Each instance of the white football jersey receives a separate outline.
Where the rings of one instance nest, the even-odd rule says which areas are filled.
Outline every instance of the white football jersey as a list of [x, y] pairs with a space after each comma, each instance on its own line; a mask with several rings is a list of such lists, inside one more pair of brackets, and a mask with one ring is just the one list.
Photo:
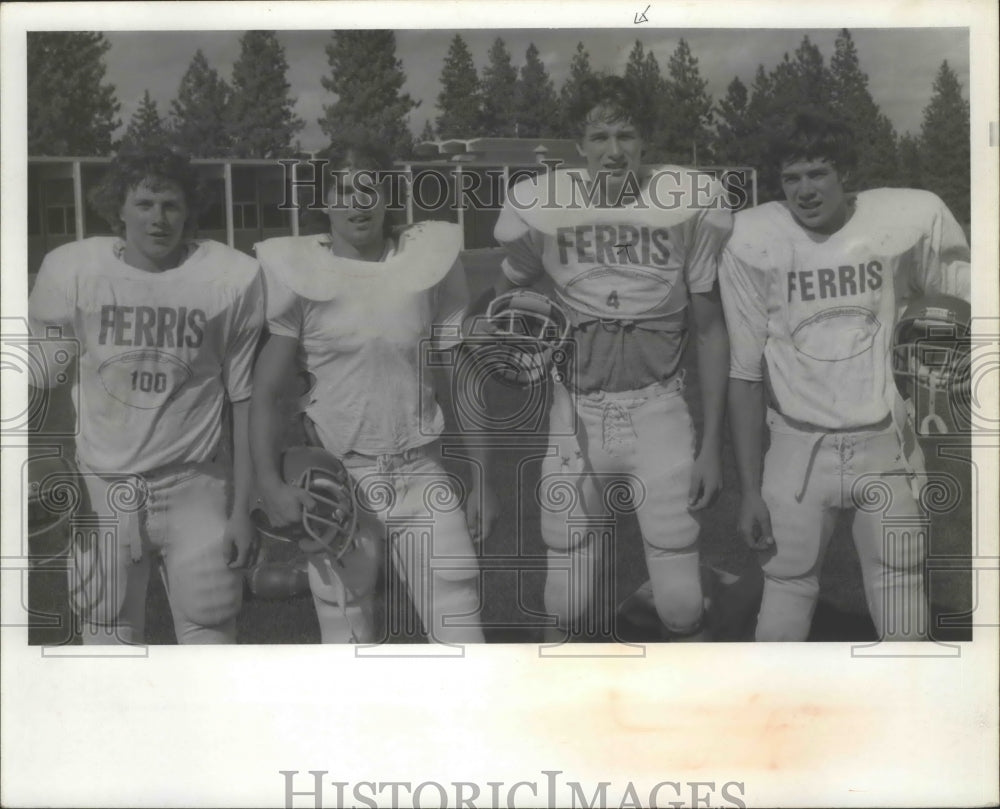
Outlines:
[[511, 189], [495, 229], [495, 237], [510, 253], [503, 266], [506, 274], [516, 284], [531, 284], [545, 271], [550, 275], [561, 300], [585, 315], [609, 319], [653, 319], [685, 309], [689, 291], [708, 292], [715, 282], [718, 250], [731, 229], [732, 215], [725, 205], [721, 186], [704, 172], [665, 165], [652, 171], [636, 201], [617, 207], [602, 207], [590, 204], [583, 190], [590, 179], [585, 170], [558, 170], [548, 175], [524, 180]]
[[432, 359], [435, 352], [458, 344], [460, 327], [468, 306], [468, 290], [463, 268], [458, 258], [460, 238], [456, 225], [428, 222], [409, 227], [378, 263], [345, 259], [331, 252], [327, 235], [275, 238], [255, 246], [266, 279], [268, 327], [271, 333], [299, 340], [306, 369], [317, 378], [306, 409], [325, 447], [339, 456], [351, 451], [369, 455], [395, 454], [433, 442], [443, 430], [444, 418], [435, 396]]
[[908, 189], [875, 189], [856, 194], [854, 216], [836, 233], [825, 237], [802, 228], [782, 202], [772, 202], [736, 214], [734, 232], [724, 252], [719, 275], [731, 346], [731, 377], [757, 382], [766, 376], [778, 410], [790, 418], [826, 429], [847, 429], [876, 423], [888, 416], [896, 394], [891, 365], [891, 349], [896, 319], [909, 300], [934, 291], [970, 299], [969, 248], [965, 235], [944, 203], [931, 192]]
[[76, 451], [81, 461], [95, 471], [111, 473], [143, 473], [169, 464], [206, 461], [214, 455], [221, 437], [224, 400], [241, 401], [250, 397], [253, 356], [263, 322], [263, 288], [256, 260], [214, 241], [198, 241], [178, 268], [156, 273], [134, 268], [119, 258], [121, 242], [113, 237], [96, 237], [58, 247], [45, 257], [29, 300], [29, 319], [34, 337], [51, 340], [56, 333], [77, 344], [80, 377], [72, 392], [81, 422]]
[[[623, 390], [640, 388], [676, 373], [685, 343], [685, 319], [691, 293], [709, 293], [715, 284], [721, 248], [732, 228], [732, 216], [719, 183], [706, 172], [667, 165], [651, 170], [636, 199], [620, 206], [599, 207], [588, 200], [589, 174], [583, 169], [559, 170], [521, 181], [511, 189], [495, 228], [495, 236], [507, 252], [502, 271], [516, 285], [533, 285], [545, 274], [551, 278], [557, 298], [572, 311], [575, 323], [594, 321], [631, 321], [649, 326], [626, 332], [593, 329], [576, 332], [577, 386], [584, 390]], [[651, 331], [657, 320], [664, 329]]]

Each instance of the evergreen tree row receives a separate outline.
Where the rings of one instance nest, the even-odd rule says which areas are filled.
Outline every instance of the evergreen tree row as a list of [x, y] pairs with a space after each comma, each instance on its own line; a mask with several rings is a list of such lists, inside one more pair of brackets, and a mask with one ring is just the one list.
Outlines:
[[199, 157], [247, 157], [270, 158], [287, 155], [292, 148], [292, 139], [304, 124], [294, 113], [295, 99], [290, 96], [285, 53], [273, 31], [247, 31], [240, 40], [240, 54], [228, 83], [198, 50], [181, 80], [167, 116], [162, 116], [147, 89], [120, 142], [113, 142], [113, 135], [121, 122], [116, 116], [120, 110], [113, 85], [104, 82], [106, 67], [102, 58], [110, 47], [103, 34], [90, 32], [70, 33], [31, 32], [28, 36], [28, 109], [29, 153], [33, 155], [106, 155], [117, 147], [166, 139]]
[[827, 67], [819, 48], [806, 36], [793, 55], [785, 54], [781, 62], [769, 72], [759, 65], [750, 89], [735, 77], [721, 100], [712, 107], [716, 117], [711, 159], [718, 164], [760, 167], [760, 201], [777, 198], [781, 194], [778, 179], [766, 156], [767, 134], [790, 111], [805, 106], [824, 108], [847, 122], [856, 133], [859, 163], [849, 182], [856, 188], [888, 186], [925, 188], [934, 191], [947, 203], [960, 222], [970, 222], [970, 108], [963, 96], [958, 78], [946, 61], [941, 64], [934, 81], [932, 96], [924, 110], [920, 133], [899, 135], [873, 99], [850, 32], [844, 28], [836, 38], [834, 53]]
[[[961, 221], [969, 221], [969, 108], [956, 75], [946, 61], [940, 66], [919, 133], [899, 136], [872, 97], [850, 31], [840, 31], [829, 63], [808, 36], [772, 69], [759, 65], [750, 87], [734, 77], [722, 98], [713, 100], [688, 43], [681, 39], [662, 71], [656, 56], [636, 40], [623, 74], [643, 103], [636, 111], [651, 134], [646, 159], [684, 164], [760, 166], [760, 200], [774, 198], [780, 189], [766, 159], [766, 135], [781, 116], [800, 106], [824, 107], [846, 120], [858, 134], [860, 163], [852, 180], [858, 188], [891, 185], [929, 188], [943, 197]], [[304, 123], [294, 113], [284, 50], [273, 31], [247, 31], [240, 40], [240, 55], [227, 82], [199, 51], [194, 55], [166, 116], [161, 116], [147, 90], [121, 141], [144, 141], [167, 136], [196, 155], [271, 158], [296, 151], [293, 139]], [[557, 91], [535, 44], [530, 44], [519, 67], [501, 37], [494, 40], [480, 73], [462, 35], [455, 34], [443, 59], [436, 116], [426, 122], [420, 138], [523, 137], [577, 137], [570, 114], [587, 82], [596, 75], [583, 42], [576, 45], [566, 80]], [[111, 152], [120, 109], [113, 86], [105, 82], [104, 55], [110, 47], [102, 33], [31, 32], [28, 36], [28, 151], [34, 155], [91, 155]], [[328, 71], [319, 81], [335, 98], [318, 123], [331, 141], [372, 130], [404, 157], [413, 147], [409, 116], [421, 103], [402, 90], [406, 80], [392, 31], [334, 31], [326, 48]]]

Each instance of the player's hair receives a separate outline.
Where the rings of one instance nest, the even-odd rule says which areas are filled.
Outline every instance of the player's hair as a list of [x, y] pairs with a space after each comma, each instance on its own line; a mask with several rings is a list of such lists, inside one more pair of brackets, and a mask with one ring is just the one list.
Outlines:
[[391, 171], [394, 165], [390, 149], [377, 138], [361, 134], [355, 134], [333, 141], [325, 150], [318, 154], [316, 158], [328, 160], [327, 171], [336, 171], [351, 165], [356, 168], [361, 168], [378, 171]]
[[188, 211], [185, 230], [190, 237], [197, 227], [197, 221], [206, 200], [201, 179], [186, 154], [165, 145], [124, 147], [116, 156], [99, 184], [92, 189], [88, 198], [93, 209], [107, 222], [115, 234], [121, 236], [124, 232], [124, 224], [120, 217], [121, 208], [130, 192], [144, 182], [156, 191], [167, 183], [177, 184], [182, 191]]
[[[332, 181], [337, 172], [349, 166], [376, 172], [391, 171], [394, 167], [392, 152], [383, 139], [371, 133], [356, 131], [334, 140], [328, 147], [317, 154], [316, 158], [328, 161], [325, 170], [327, 180]], [[329, 228], [324, 216], [313, 213], [304, 222], [308, 232], [326, 232]], [[393, 230], [401, 224], [398, 213], [390, 209], [386, 213], [383, 225], [383, 235], [389, 236]], [[327, 186], [324, 190], [324, 195], [328, 196], [333, 186]]]
[[825, 159], [834, 165], [840, 173], [853, 171], [857, 162], [857, 156], [854, 133], [848, 125], [825, 110], [813, 108], [799, 109], [775, 127], [768, 145], [769, 158], [778, 170], [785, 164], [795, 159], [808, 160]]
[[596, 122], [607, 123], [629, 122], [637, 127], [644, 140], [651, 135], [646, 126], [644, 116], [638, 114], [640, 109], [633, 85], [622, 77], [605, 74], [587, 77], [581, 84], [578, 92], [567, 110], [568, 116], [578, 138], [582, 137], [588, 125]]

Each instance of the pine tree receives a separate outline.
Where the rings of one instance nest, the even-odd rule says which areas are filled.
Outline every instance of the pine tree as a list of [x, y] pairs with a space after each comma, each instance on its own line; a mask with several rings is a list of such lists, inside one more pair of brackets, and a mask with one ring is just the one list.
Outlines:
[[130, 119], [120, 145], [124, 147], [147, 146], [160, 143], [164, 143], [167, 139], [167, 127], [160, 115], [155, 102], [147, 89], [139, 106]]
[[661, 75], [659, 65], [653, 53], [645, 54], [642, 42], [637, 39], [627, 61], [624, 77], [630, 88], [630, 94], [637, 102], [634, 122], [645, 136], [647, 147], [647, 158], [652, 162], [665, 158], [661, 130], [661, 107], [665, 94], [665, 83]]
[[441, 90], [437, 99], [437, 105], [441, 113], [436, 120], [436, 127], [442, 138], [470, 138], [480, 134], [479, 130], [482, 116], [482, 101], [480, 95], [479, 79], [471, 53], [462, 36], [456, 33], [449, 47], [440, 78]]
[[177, 97], [171, 103], [172, 134], [176, 144], [196, 157], [215, 157], [228, 156], [230, 152], [230, 141], [227, 123], [227, 108], [230, 96], [230, 87], [209, 64], [203, 52], [198, 49], [181, 81]]
[[434, 127], [429, 118], [425, 122], [423, 129], [419, 138], [419, 141], [433, 141], [437, 139]]
[[970, 219], [970, 104], [963, 97], [958, 78], [945, 60], [939, 69], [933, 84], [933, 95], [923, 114], [920, 139], [920, 162], [923, 186], [939, 195], [960, 222], [968, 223]]
[[294, 114], [295, 99], [289, 95], [290, 85], [286, 77], [288, 66], [283, 49], [274, 31], [248, 31], [240, 39], [241, 53], [233, 68], [231, 101], [228, 107], [228, 126], [233, 155], [237, 157], [274, 158], [289, 154], [294, 135], [303, 127], [304, 122]]
[[111, 47], [102, 33], [93, 32], [27, 32], [27, 104], [28, 152], [32, 155], [67, 156], [96, 156], [109, 154], [113, 147], [112, 136], [121, 122], [116, 117], [121, 105], [116, 99], [114, 85], [103, 83], [106, 72], [103, 56]]
[[768, 77], [769, 92], [765, 102], [762, 117], [783, 117], [800, 108], [807, 107], [829, 109], [832, 98], [832, 82], [829, 70], [825, 67], [820, 49], [805, 35], [793, 58], [785, 53], [782, 60], [771, 72]]
[[834, 114], [854, 131], [857, 141], [859, 159], [852, 183], [858, 189], [892, 185], [897, 175], [896, 134], [891, 122], [879, 109], [868, 89], [868, 76], [861, 70], [858, 55], [849, 31], [844, 28], [836, 39], [835, 52], [830, 64], [831, 86], [831, 106]]
[[749, 94], [747, 87], [736, 76], [728, 86], [725, 97], [720, 100], [716, 107], [717, 118], [714, 151], [716, 160], [729, 165], [746, 165], [749, 159], [755, 156], [752, 152], [750, 141], [753, 130], [748, 110]]
[[488, 63], [483, 71], [481, 85], [481, 95], [483, 107], [482, 124], [482, 134], [487, 137], [513, 137], [515, 132], [515, 118], [514, 99], [517, 71], [512, 64], [510, 54], [502, 38], [498, 37], [491, 46], [488, 56]]
[[689, 45], [682, 38], [668, 61], [668, 77], [665, 83], [664, 113], [661, 117], [664, 145], [670, 159], [675, 162], [684, 163], [706, 162], [709, 158], [710, 128], [712, 121], [712, 100], [706, 89], [708, 82], [700, 76], [697, 59], [692, 55]]
[[[777, 124], [776, 102], [774, 98], [775, 86], [774, 71], [768, 72], [759, 64], [749, 91], [749, 96], [746, 106], [745, 118], [746, 130], [742, 141], [726, 162], [757, 168], [759, 201], [774, 199], [780, 192], [780, 186], [775, 182], [776, 176], [770, 165], [767, 143], [771, 128]], [[789, 61], [786, 54], [785, 61]]]
[[898, 163], [896, 185], [913, 188], [924, 188], [921, 165], [921, 147], [919, 138], [914, 136], [908, 132], [899, 137], [898, 148]]
[[811, 42], [807, 34], [795, 53], [794, 64], [798, 87], [798, 95], [797, 102], [827, 109], [832, 102], [832, 79], [829, 69], [825, 66], [822, 54], [818, 46]]
[[772, 104], [773, 82], [770, 74], [764, 69], [763, 65], [758, 65], [753, 82], [750, 89], [750, 96], [747, 105], [747, 118], [752, 128], [757, 129], [761, 123], [770, 113], [770, 108]]
[[520, 71], [520, 76], [515, 86], [514, 108], [517, 125], [517, 136], [522, 137], [553, 137], [557, 127], [557, 102], [553, 83], [539, 57], [539, 52], [534, 44], [530, 43], [526, 51], [526, 60]]
[[413, 139], [408, 127], [408, 115], [420, 103], [401, 91], [405, 81], [402, 63], [396, 56], [396, 40], [393, 32], [384, 30], [346, 30], [333, 33], [331, 42], [325, 47], [331, 75], [322, 78], [322, 87], [338, 96], [332, 105], [324, 105], [324, 116], [319, 120], [322, 130], [334, 141], [361, 136], [377, 139], [395, 152], [395, 157], [404, 158], [411, 152]]
[[762, 65], [758, 66], [747, 106], [747, 121], [750, 128], [742, 162], [759, 167], [758, 188], [760, 202], [782, 198], [777, 168], [772, 164], [767, 145], [770, 133], [795, 111], [808, 107], [830, 110], [833, 96], [832, 78], [829, 69], [825, 67], [820, 49], [806, 35], [792, 57], [785, 53], [781, 61], [768, 73]]
[[559, 93], [559, 113], [558, 134], [562, 137], [577, 139], [580, 134], [578, 130], [578, 123], [575, 119], [576, 112], [586, 88], [593, 80], [595, 76], [590, 64], [590, 57], [582, 42], [579, 42], [570, 63], [569, 74]]

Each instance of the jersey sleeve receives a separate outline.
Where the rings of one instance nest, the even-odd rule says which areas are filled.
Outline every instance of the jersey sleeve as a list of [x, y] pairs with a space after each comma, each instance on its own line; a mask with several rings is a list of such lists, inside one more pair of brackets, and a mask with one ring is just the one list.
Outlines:
[[494, 236], [506, 252], [501, 265], [504, 274], [510, 282], [518, 286], [529, 286], [540, 278], [544, 272], [542, 257], [544, 246], [544, 236], [527, 224], [508, 200], [502, 209], [494, 230]]
[[767, 333], [766, 283], [763, 272], [742, 260], [734, 251], [727, 247], [722, 253], [719, 275], [719, 282], [726, 323], [730, 338], [730, 377], [754, 382], [763, 380], [762, 362]]
[[720, 199], [712, 203], [719, 206], [707, 208], [698, 214], [685, 267], [688, 288], [693, 293], [706, 293], [711, 291], [718, 276], [721, 253], [733, 229], [733, 214]]
[[259, 271], [234, 307], [228, 346], [222, 368], [223, 378], [230, 400], [238, 403], [250, 397], [251, 392], [252, 368], [258, 341], [262, 330], [264, 317], [264, 293], [261, 275]]
[[461, 326], [469, 308], [470, 299], [468, 286], [463, 265], [460, 259], [456, 259], [452, 267], [435, 289], [436, 303], [433, 324], [433, 341], [437, 349], [445, 349], [457, 345], [461, 340]]
[[71, 357], [79, 356], [79, 343], [75, 328], [76, 303], [75, 299], [76, 279], [75, 268], [64, 260], [62, 253], [50, 253], [44, 259], [29, 297], [28, 312], [29, 332], [35, 339], [28, 348], [35, 360], [35, 367], [46, 369], [45, 378], [31, 379], [47, 386], [58, 384], [52, 372], [65, 365], [65, 359], [55, 353], [66, 349]]
[[264, 267], [262, 274], [264, 290], [266, 322], [270, 334], [300, 339], [303, 321], [301, 298], [277, 278], [276, 274]]
[[37, 338], [43, 338], [54, 329], [59, 329], [65, 337], [73, 337], [73, 325], [75, 318], [75, 273], [51, 253], [44, 259], [29, 297], [29, 323], [32, 335]]
[[971, 279], [970, 248], [964, 232], [944, 202], [937, 197], [931, 219], [928, 236], [925, 244], [923, 289], [925, 293], [933, 292], [951, 295], [971, 302]]

